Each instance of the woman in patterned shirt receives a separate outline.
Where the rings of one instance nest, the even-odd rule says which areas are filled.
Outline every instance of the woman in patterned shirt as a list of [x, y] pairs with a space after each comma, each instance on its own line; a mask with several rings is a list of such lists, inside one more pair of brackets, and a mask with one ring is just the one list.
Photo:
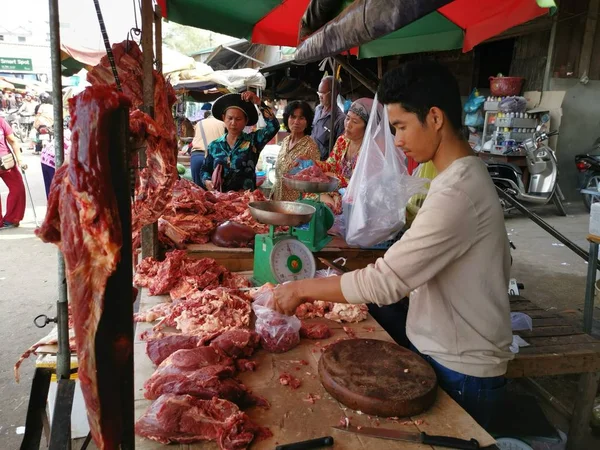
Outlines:
[[[373, 99], [367, 98], [362, 98], [353, 102], [349, 110], [344, 123], [345, 128], [344, 134], [338, 138], [330, 154], [329, 158], [325, 161], [316, 161], [320, 168], [329, 175], [338, 178], [340, 181], [338, 188], [346, 188], [354, 171], [371, 111], [373, 103]], [[342, 200], [341, 195], [337, 192], [314, 194], [306, 194], [306, 198], [322, 201], [330, 207], [335, 215], [340, 215], [342, 212]], [[382, 112], [378, 108], [378, 114]]]
[[299, 198], [300, 193], [285, 186], [282, 181], [282, 177], [292, 169], [296, 164], [296, 159], [307, 159], [315, 161], [320, 161], [320, 155], [319, 149], [316, 143], [311, 137], [312, 125], [314, 113], [309, 104], [303, 101], [294, 101], [287, 105], [283, 115], [284, 126], [291, 134], [284, 139], [275, 166], [277, 177], [273, 189], [272, 199], [279, 201], [294, 201]]
[[[279, 129], [279, 123], [271, 109], [262, 102], [257, 95], [250, 91], [240, 94], [228, 94], [221, 97], [214, 103], [212, 110], [214, 117], [223, 119], [226, 130], [224, 135], [210, 143], [202, 171], [202, 180], [207, 190], [217, 190], [223, 192], [256, 189], [256, 178], [255, 169], [260, 153], [265, 146], [277, 133]], [[254, 105], [258, 105], [261, 113], [266, 123], [266, 127], [250, 133], [244, 132], [244, 127], [256, 124], [259, 116]]]

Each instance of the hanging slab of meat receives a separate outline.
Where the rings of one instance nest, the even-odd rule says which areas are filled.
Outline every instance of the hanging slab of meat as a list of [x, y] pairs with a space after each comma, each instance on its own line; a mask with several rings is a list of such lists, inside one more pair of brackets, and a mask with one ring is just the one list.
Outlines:
[[[94, 85], [69, 101], [72, 133], [72, 146], [69, 164], [63, 166], [56, 172], [51, 187], [46, 218], [36, 233], [43, 241], [57, 244], [64, 256], [79, 364], [78, 373], [85, 402], [92, 436], [99, 449], [114, 449], [121, 440], [121, 420], [118, 393], [114, 386], [118, 386], [120, 373], [112, 373], [113, 380], [107, 378], [99, 379], [97, 370], [96, 335], [105, 304], [105, 294], [108, 280], [115, 270], [120, 259], [122, 242], [121, 227], [116, 198], [114, 194], [109, 161], [110, 139], [115, 111], [122, 107], [129, 108], [129, 100], [111, 88]], [[113, 342], [102, 342], [106, 346], [113, 346], [114, 351], [124, 362], [130, 356], [126, 354], [129, 344], [122, 336]]]
[[256, 233], [251, 227], [230, 221], [227, 221], [217, 227], [211, 237], [211, 240], [216, 246], [230, 248], [253, 247]]
[[[131, 100], [133, 108], [130, 118], [130, 129], [134, 137], [146, 141], [146, 166], [141, 172], [136, 184], [135, 201], [133, 207], [133, 230], [137, 231], [145, 224], [156, 222], [163, 212], [171, 197], [172, 188], [177, 179], [176, 162], [176, 129], [170, 109], [177, 99], [171, 86], [159, 72], [153, 70], [154, 86], [154, 120], [139, 110], [143, 103], [143, 55], [138, 45], [131, 40], [113, 44], [112, 50], [120, 81], [125, 95]], [[108, 57], [104, 55], [99, 64], [88, 73], [87, 78], [93, 86], [116, 86]]]
[[210, 440], [217, 441], [222, 450], [237, 450], [247, 448], [253, 440], [267, 438], [272, 435], [268, 429], [256, 425], [234, 404], [226, 400], [215, 398], [208, 400], [203, 400], [187, 395], [164, 394], [153, 403], [142, 417], [136, 422], [135, 430], [138, 435], [166, 444], [171, 443], [180, 443], [187, 444], [204, 440]]

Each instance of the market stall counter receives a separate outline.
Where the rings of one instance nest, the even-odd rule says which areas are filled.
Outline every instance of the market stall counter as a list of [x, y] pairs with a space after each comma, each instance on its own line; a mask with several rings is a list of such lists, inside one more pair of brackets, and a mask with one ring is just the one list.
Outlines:
[[[372, 427], [456, 437], [468, 440], [475, 437], [482, 447], [494, 445], [494, 439], [484, 430], [453, 400], [439, 388], [435, 402], [431, 408], [419, 416], [403, 418], [377, 418], [348, 408], [339, 403], [325, 391], [319, 379], [317, 366], [324, 347], [350, 335], [362, 338], [391, 341], [390, 336], [371, 317], [359, 323], [341, 324], [325, 319], [310, 319], [309, 322], [325, 322], [333, 334], [326, 340], [302, 340], [298, 346], [285, 353], [269, 353], [262, 349], [258, 350], [251, 359], [257, 363], [256, 371], [240, 373], [239, 378], [254, 394], [264, 397], [271, 404], [268, 409], [257, 407], [250, 408], [245, 411], [255, 423], [268, 428], [274, 434], [270, 438], [252, 443], [251, 449], [272, 449], [277, 445], [297, 442], [325, 436], [333, 436], [336, 449], [396, 449], [401, 448], [430, 449], [439, 447], [361, 436], [333, 429], [348, 418], [350, 424], [359, 427]], [[135, 405], [136, 419], [142, 416], [152, 402], [144, 398], [144, 382], [150, 378], [155, 368], [145, 352], [146, 344], [139, 336], [152, 329], [152, 324], [138, 323], [136, 332], [135, 351]], [[142, 289], [140, 310], [146, 310], [155, 305], [168, 300], [168, 296], [149, 296], [147, 289]], [[138, 436], [136, 440], [136, 449], [149, 450], [165, 447], [164, 445]], [[211, 450], [220, 448], [213, 442], [204, 441], [193, 444], [181, 444], [178, 448]], [[279, 379], [281, 373], [288, 373], [301, 380], [301, 386], [296, 389], [282, 384]]]
[[[235, 272], [248, 271], [253, 269], [254, 259], [254, 253], [252, 249], [248, 248], [227, 248], [219, 247], [211, 243], [205, 244], [193, 244], [187, 245], [187, 251], [189, 256], [193, 258], [212, 258], [229, 270]], [[330, 243], [320, 251], [315, 253], [315, 257], [318, 261], [319, 257], [332, 261], [341, 257], [346, 259], [346, 267], [351, 270], [361, 269], [374, 262], [385, 254], [385, 250], [369, 249], [364, 249], [350, 246], [340, 237], [334, 237]], [[318, 268], [327, 268], [318, 262]]]

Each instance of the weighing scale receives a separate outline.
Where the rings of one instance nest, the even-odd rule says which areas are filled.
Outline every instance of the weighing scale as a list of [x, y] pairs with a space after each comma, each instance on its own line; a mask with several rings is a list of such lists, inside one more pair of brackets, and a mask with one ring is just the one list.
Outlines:
[[[259, 222], [269, 225], [269, 233], [255, 236], [254, 261], [254, 281], [259, 285], [269, 282], [275, 284], [314, 277], [316, 270], [316, 262], [312, 252], [321, 250], [332, 239], [326, 232], [333, 226], [334, 220], [333, 212], [322, 202], [307, 200], [299, 200], [295, 202], [274, 201], [250, 202], [249, 207], [251, 215]], [[288, 187], [301, 192], [330, 192], [336, 189], [340, 181], [330, 176], [330, 181], [326, 183], [318, 183], [294, 180], [284, 178], [284, 182]], [[274, 232], [277, 226], [286, 226], [290, 227], [287, 232], [279, 233]]]

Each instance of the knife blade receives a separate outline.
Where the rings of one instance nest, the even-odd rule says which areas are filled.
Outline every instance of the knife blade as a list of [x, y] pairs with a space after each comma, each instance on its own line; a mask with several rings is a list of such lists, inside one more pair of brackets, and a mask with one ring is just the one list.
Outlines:
[[344, 273], [350, 272], [350, 269], [337, 263], [333, 262], [321, 257], [318, 257], [319, 261], [324, 264], [326, 265], [326, 266]]
[[445, 436], [428, 435], [424, 432], [417, 433], [413, 432], [408, 432], [383, 428], [363, 427], [349, 426], [334, 426], [333, 428], [343, 431], [350, 432], [357, 434], [385, 439], [397, 440], [420, 443], [427, 445], [466, 450], [476, 450], [480, 448], [479, 443], [476, 439], [465, 440], [457, 438]]

